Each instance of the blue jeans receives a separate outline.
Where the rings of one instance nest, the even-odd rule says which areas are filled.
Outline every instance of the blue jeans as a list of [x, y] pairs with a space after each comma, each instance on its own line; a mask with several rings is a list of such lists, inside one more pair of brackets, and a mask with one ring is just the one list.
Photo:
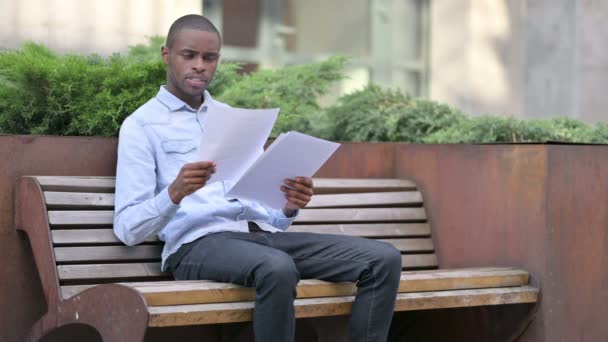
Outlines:
[[205, 279], [238, 284], [255, 288], [256, 292], [253, 323], [255, 340], [259, 342], [276, 341], [293, 341], [295, 329], [294, 301], [296, 294], [296, 285], [300, 279], [319, 279], [337, 282], [349, 281], [357, 283], [358, 288], [350, 320], [350, 341], [386, 341], [392, 317], [401, 271], [401, 253], [390, 244], [363, 238], [337, 235], [306, 233], [269, 233], [260, 231], [245, 233], [225, 232], [208, 235], [180, 248], [167, 262], [176, 279], [181, 280]]

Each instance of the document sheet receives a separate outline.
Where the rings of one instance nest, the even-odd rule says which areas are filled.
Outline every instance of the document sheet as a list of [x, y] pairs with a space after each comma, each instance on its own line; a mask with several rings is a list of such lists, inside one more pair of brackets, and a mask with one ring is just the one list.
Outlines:
[[209, 183], [228, 180], [234, 182], [238, 180], [263, 152], [263, 148], [271, 132], [273, 126], [278, 116], [279, 109], [253, 109], [227, 108], [220, 111], [213, 111], [214, 115], [209, 115], [205, 118], [202, 138], [200, 145], [200, 158], [204, 161], [215, 161], [217, 165], [216, 172], [210, 179]]
[[278, 209], [283, 208], [287, 201], [284, 194], [280, 189], [285, 179], [299, 176], [312, 177], [318, 170], [336, 150], [341, 144], [328, 141], [297, 132], [288, 132], [279, 136], [275, 141], [253, 164], [243, 175], [227, 194], [227, 197], [242, 198], [256, 201]]

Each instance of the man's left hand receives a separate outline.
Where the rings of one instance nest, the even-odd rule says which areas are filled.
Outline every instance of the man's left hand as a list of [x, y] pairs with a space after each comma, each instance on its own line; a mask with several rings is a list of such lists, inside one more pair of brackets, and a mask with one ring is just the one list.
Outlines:
[[281, 191], [283, 191], [287, 200], [287, 205], [283, 208], [283, 212], [288, 218], [294, 215], [298, 209], [305, 208], [309, 202], [313, 194], [313, 182], [311, 178], [305, 177], [297, 177], [294, 179], [286, 179], [284, 182], [285, 185], [281, 186]]

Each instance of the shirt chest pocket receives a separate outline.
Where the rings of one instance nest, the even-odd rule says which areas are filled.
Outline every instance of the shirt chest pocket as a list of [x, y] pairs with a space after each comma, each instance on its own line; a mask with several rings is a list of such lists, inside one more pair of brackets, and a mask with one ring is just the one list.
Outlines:
[[166, 140], [161, 143], [161, 146], [166, 158], [173, 161], [179, 161], [185, 163], [192, 162], [196, 160], [196, 155], [197, 145], [195, 141], [191, 140]]

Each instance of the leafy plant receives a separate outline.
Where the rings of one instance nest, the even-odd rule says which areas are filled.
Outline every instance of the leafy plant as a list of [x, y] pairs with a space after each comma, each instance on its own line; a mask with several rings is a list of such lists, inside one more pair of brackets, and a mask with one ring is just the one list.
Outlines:
[[448, 106], [427, 100], [413, 98], [395, 90], [386, 90], [372, 84], [363, 89], [342, 97], [336, 105], [327, 109], [324, 116], [317, 120], [318, 124], [314, 125], [317, 134], [324, 136], [330, 139], [346, 141], [395, 141], [420, 142], [428, 135], [453, 124], [465, 116], [460, 111], [453, 109]]
[[[114, 55], [108, 58], [98, 56], [60, 55], [39, 44], [27, 43], [19, 50], [0, 50], [0, 132], [22, 134], [81, 135], [116, 136], [123, 120], [131, 113], [157, 93], [159, 86], [165, 82], [166, 72], [159, 55], [162, 37], [153, 37], [148, 46], [134, 46], [126, 56]], [[281, 107], [282, 113], [275, 127], [275, 133], [291, 129], [304, 131], [308, 129], [307, 113], [318, 111], [317, 98], [327, 90], [332, 82], [341, 78], [341, 69], [347, 59], [336, 57], [321, 63], [260, 71], [247, 76], [239, 74], [240, 65], [233, 63], [221, 63], [209, 88], [213, 96], [234, 106], [254, 108], [267, 107]]]
[[290, 130], [296, 130], [308, 133], [311, 129], [309, 117], [311, 113], [319, 112], [321, 108], [318, 104], [318, 98], [326, 92], [332, 83], [343, 78], [342, 72], [347, 59], [343, 57], [332, 57], [325, 61], [313, 64], [290, 66], [275, 70], [261, 70], [238, 78], [224, 88], [214, 97], [235, 107], [252, 108], [266, 108], [277, 107], [281, 108], [280, 116], [273, 130], [273, 135]]
[[[241, 65], [234, 63], [221, 63], [209, 88], [214, 97], [235, 107], [256, 108], [281, 107], [281, 113], [273, 131], [273, 135], [289, 130], [295, 130], [334, 140], [347, 141], [387, 141], [445, 143], [542, 142], [548, 141], [608, 143], [608, 126], [601, 124], [591, 126], [572, 118], [538, 119], [526, 120], [501, 116], [487, 116], [471, 117], [454, 108], [433, 101], [412, 97], [395, 90], [385, 89], [373, 84], [340, 98], [335, 105], [323, 108], [319, 104], [319, 98], [326, 93], [333, 83], [343, 78], [343, 70], [348, 58], [335, 56], [323, 62], [306, 65], [289, 66], [276, 70], [261, 70], [245, 75], [240, 73]], [[160, 47], [164, 42], [164, 37], [152, 37], [148, 43], [131, 47], [128, 54], [107, 57], [58, 54], [41, 45], [26, 42], [19, 50], [0, 50], [0, 133], [31, 134], [116, 136], [123, 120], [140, 106], [154, 96], [166, 77], [165, 67], [160, 58]]]
[[546, 142], [550, 141], [561, 142], [588, 143], [608, 143], [608, 129], [604, 124], [599, 124], [594, 127], [572, 118], [532, 119], [524, 120], [511, 117], [487, 116], [478, 117], [466, 117], [451, 126], [438, 131], [423, 140], [428, 143], [483, 143], [506, 142]]

